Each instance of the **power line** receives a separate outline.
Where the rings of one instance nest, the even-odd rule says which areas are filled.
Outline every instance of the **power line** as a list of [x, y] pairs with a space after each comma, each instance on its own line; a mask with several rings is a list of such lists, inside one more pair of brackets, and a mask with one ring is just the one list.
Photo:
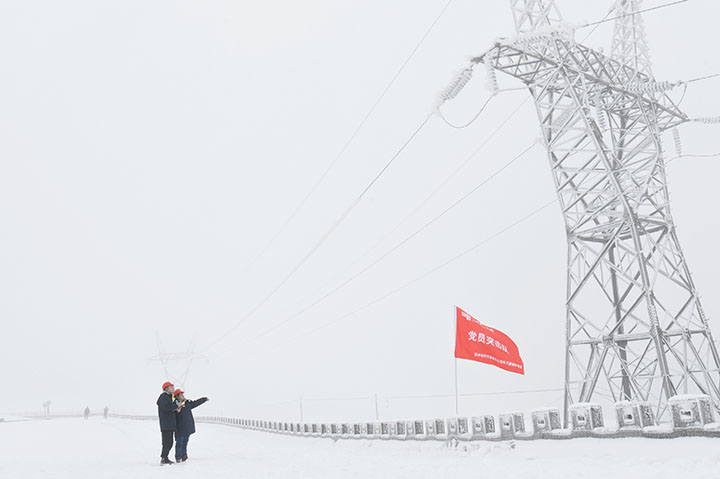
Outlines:
[[715, 73], [717, 74], [713, 74], [705, 76], [694, 78], [690, 80], [683, 82], [687, 84], [691, 83], [704, 80], [715, 78], [720, 76], [720, 73]]
[[329, 397], [307, 398], [303, 396], [303, 402], [320, 402], [343, 401], [353, 401], [373, 399], [373, 396], [367, 396], [345, 397]]
[[205, 350], [210, 349], [223, 339], [234, 332], [237, 328], [251, 317], [285, 285], [294, 275], [314, 254], [345, 220], [360, 202], [363, 197], [389, 167], [427, 124], [433, 115], [431, 112], [390, 159], [373, 179], [369, 183], [360, 194], [320, 238], [310, 250], [293, 268], [273, 289], [229, 330], [217, 339], [208, 345]]
[[371, 268], [412, 239], [446, 214], [466, 199], [479, 190], [531, 150], [538, 142], [534, 142], [491, 175], [457, 200], [440, 213], [427, 222], [421, 227], [401, 241], [365, 268], [344, 283], [343, 286], [362, 274]]
[[449, 0], [431, 24], [397, 71], [347, 140], [331, 163], [323, 172], [311, 189], [296, 207], [280, 228], [256, 257], [256, 259], [265, 255], [269, 249], [285, 230], [292, 221], [302, 209], [310, 198], [316, 191], [320, 185], [342, 156], [386, 95], [428, 36], [450, 5], [455, 0]]
[[458, 129], [462, 129], [466, 128], [476, 121], [484, 111], [494, 96], [490, 96], [484, 103], [481, 107], [477, 114], [468, 122], [462, 125], [456, 125], [447, 120], [443, 114], [442, 111], [438, 111], [440, 116], [447, 125], [453, 128]]
[[[553, 200], [492, 236], [457, 256], [385, 295], [358, 309], [307, 333], [311, 334], [333, 324], [338, 321], [354, 314], [376, 303], [381, 301], [429, 275], [472, 251], [538, 213], [558, 200]], [[382, 238], [380, 242], [393, 233], [422, 207], [428, 201], [444, 187], [500, 130], [508, 122], [513, 118], [530, 98], [529, 96], [519, 104], [511, 113], [469, 157], [444, 180], [442, 184], [427, 197], [399, 224], [387, 235]], [[387, 252], [377, 260], [342, 284], [294, 315], [242, 344], [248, 344], [273, 331], [317, 305], [329, 296], [344, 286], [405, 243], [449, 210], [449, 208], [435, 218]], [[536, 142], [530, 147], [492, 176], [497, 174], [527, 152]], [[611, 9], [600, 22], [596, 22], [585, 26], [596, 25], [613, 19], [606, 19], [612, 11]], [[590, 37], [596, 28], [588, 33], [583, 41]], [[481, 113], [489, 101], [489, 99], [481, 109]], [[377, 246], [378, 242], [370, 250]], [[684, 2], [689, 0], [681, 0]]]
[[[509, 121], [517, 115], [524, 105], [529, 101], [530, 97], [527, 97], [521, 102], [515, 108], [491, 133], [461, 164], [452, 171], [450, 175], [445, 178], [442, 183], [431, 192], [400, 224], [389, 233], [390, 234], [394, 233], [405, 221], [411, 217], [441, 190], [490, 142]], [[386, 235], [381, 241], [385, 239]]]
[[499, 132], [522, 108], [529, 101], [530, 96], [521, 101], [516, 107], [491, 133], [463, 162], [459, 165], [427, 196], [407, 215], [391, 230], [377, 241], [352, 263], [345, 271], [347, 271], [356, 265], [361, 259], [365, 257], [391, 236], [421, 209], [445, 187], [481, 150], [490, 143], [490, 142]]
[[676, 160], [683, 158], [707, 158], [720, 157], [720, 152], [712, 154], [685, 154], [676, 156], [666, 161], [665, 164], [668, 164], [673, 162]]
[[[341, 157], [396, 81], [454, 0], [449, 0], [425, 32], [378, 98], [350, 136], [334, 159], [308, 193], [298, 205], [290, 216], [263, 249], [256, 258], [262, 257], [300, 211]], [[232, 333], [261, 307], [292, 277], [346, 218], [366, 193], [385, 171], [405, 147], [425, 125], [430, 120], [431, 114], [413, 134], [410, 139], [384, 167], [380, 172], [367, 186], [360, 195], [322, 237], [310, 251], [291, 271], [285, 278], [230, 330], [219, 339], [210, 344], [206, 349], [211, 348], [224, 337]]]
[[616, 9], [616, 7], [612, 7], [598, 23], [597, 21], [594, 27], [583, 39], [580, 43], [583, 43], [588, 40], [589, 37], [597, 30], [601, 23], [605, 22], [608, 18]]
[[[355, 260], [346, 271], [351, 268], [371, 251], [401, 227], [410, 218], [441, 190], [488, 144], [501, 129], [516, 115], [527, 102], [530, 96], [518, 104], [516, 107], [491, 133], [453, 172], [436, 188], [408, 215], [389, 232], [385, 235], [362, 255]], [[318, 300], [281, 323], [282, 324], [291, 320], [307, 311], [326, 298], [325, 295]], [[241, 344], [247, 344], [256, 340], [260, 337], [276, 329], [279, 325], [261, 333], [250, 340]]]
[[474, 245], [446, 261], [436, 266], [419, 276], [378, 298], [334, 320], [308, 332], [303, 336], [307, 336], [332, 325], [369, 307], [377, 303], [382, 301], [430, 275], [477, 249], [539, 213], [559, 200], [554, 199], [540, 207], [487, 238]]
[[[563, 388], [548, 388], [546, 389], [525, 390], [509, 391], [483, 392], [484, 393], [458, 393], [457, 396], [466, 397], [491, 396], [502, 395], [524, 394], [535, 393], [556, 392], [566, 390]], [[388, 396], [387, 399], [412, 399], [435, 398], [442, 398], [455, 397], [455, 394], [436, 394], [432, 395], [415, 395], [393, 396]]]
[[[508, 391], [496, 391], [476, 393], [458, 393], [457, 396], [464, 397], [476, 397], [506, 395], [525, 394], [555, 392], [564, 391], [564, 388], [545, 388], [541, 389], [532, 389]], [[372, 400], [376, 397], [373, 395], [366, 395], [364, 396], [342, 397], [334, 397], [330, 396], [322, 397], [302, 397], [302, 402], [332, 402]], [[395, 400], [418, 399], [451, 398], [456, 396], [454, 394], [436, 394], [396, 395], [380, 396], [379, 399]], [[298, 403], [300, 399], [293, 399], [285, 401], [270, 404], [270, 406]]]
[[431, 113], [415, 131], [403, 145], [366, 187], [359, 196], [358, 199], [359, 200], [363, 197], [389, 167], [401, 153], [415, 137], [424, 127], [431, 118], [432, 118], [433, 114]]
[[[281, 282], [247, 315], [238, 322], [231, 330], [209, 346], [210, 348], [224, 337], [230, 334], [241, 324], [245, 321], [273, 296], [316, 251], [347, 217], [366, 193], [382, 175], [402, 151], [424, 126], [430, 120], [430, 115], [426, 119], [401, 148], [388, 162], [376, 176], [367, 186], [341, 217], [331, 227], [326, 233], [311, 250]], [[383, 96], [409, 61], [453, 0], [450, 0], [445, 6], [408, 58], [381, 96]], [[686, 2], [690, 0], [679, 0], [679, 1], [638, 11], [632, 14], [638, 14]], [[598, 22], [588, 23], [578, 28], [582, 28], [595, 25], [596, 26], [602, 23], [627, 16], [629, 14], [608, 18], [609, 12], [603, 19]], [[477, 151], [484, 146], [484, 144], [473, 153], [451, 176], [452, 177], [472, 158]], [[508, 121], [528, 99], [525, 99], [507, 120]], [[487, 141], [506, 123], [504, 121], [491, 135]], [[446, 184], [444, 182], [440, 187], [433, 192], [428, 199], [433, 196], [441, 188]], [[585, 38], [587, 39], [595, 30], [594, 28]], [[481, 114], [487, 104], [486, 102], [480, 112]], [[369, 113], [361, 124], [362, 125], [369, 116]], [[370, 114], [377, 105], [378, 101], [371, 110]], [[401, 244], [410, 239], [406, 238]], [[426, 227], [422, 227], [417, 233]], [[390, 253], [386, 253], [382, 258]], [[423, 201], [420, 206], [424, 205]], [[416, 209], [411, 215], [418, 210]], [[395, 250], [395, 247], [391, 252]]]
[[[360, 307], [337, 318], [330, 322], [320, 326], [305, 333], [300, 337], [305, 337], [311, 335], [336, 323], [354, 315], [390, 297], [454, 262], [481, 247], [533, 217], [559, 200], [553, 199], [507, 226], [456, 255], [434, 267], [422, 274]], [[296, 335], [293, 339], [297, 339]]]
[[[366, 193], [382, 175], [407, 145], [430, 119], [429, 115], [406, 143], [367, 186], [360, 195], [312, 249], [270, 293], [229, 331], [219, 339], [212, 343], [208, 348], [212, 347], [225, 337], [233, 332], [273, 296], [315, 252], [345, 219], [355, 207]], [[389, 234], [394, 233], [407, 219], [413, 215], [448, 183], [500, 130], [508, 122], [514, 117], [529, 99], [529, 96], [519, 104], [516, 108], [466, 160], [437, 188], [412, 211], [410, 215], [393, 229]], [[320, 179], [321, 182], [325, 175], [334, 164], [382, 99], [389, 89], [447, 9], [452, 1], [450, 0], [441, 11], [381, 95], [336, 158]], [[490, 100], [488, 98], [473, 122], [485, 109]], [[594, 29], [584, 38], [586, 39], [596, 30]], [[387, 235], [380, 240], [386, 239]], [[313, 190], [317, 187], [318, 182]]]
[[679, 0], [677, 1], [644, 9], [639, 10], [635, 12], [625, 14], [609, 18], [605, 18], [599, 21], [584, 24], [575, 28], [577, 29], [586, 28], [586, 27], [598, 25], [607, 22], [626, 17], [644, 13], [688, 2], [690, 0]]
[[391, 254], [411, 240], [462, 202], [480, 189], [530, 151], [538, 142], [533, 143], [476, 186], [422, 226], [357, 273], [349, 278], [303, 309], [277, 324], [267, 329], [246, 342], [240, 343], [243, 345], [251, 343], [278, 329], [313, 308], [372, 268]]

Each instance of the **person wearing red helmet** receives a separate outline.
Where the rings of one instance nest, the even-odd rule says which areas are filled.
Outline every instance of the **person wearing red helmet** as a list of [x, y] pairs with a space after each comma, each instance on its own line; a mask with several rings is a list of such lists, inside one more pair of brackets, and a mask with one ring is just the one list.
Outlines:
[[194, 418], [191, 410], [209, 400], [206, 396], [196, 400], [186, 400], [182, 390], [176, 389], [174, 393], [175, 404], [179, 407], [179, 412], [177, 415], [177, 427], [175, 436], [176, 440], [175, 451], [176, 462], [183, 462], [188, 459], [187, 452], [187, 447], [190, 435], [196, 432]]
[[177, 420], [177, 415], [181, 409], [173, 401], [174, 385], [168, 381], [162, 384], [163, 391], [160, 395], [156, 403], [158, 407], [158, 413], [160, 425], [162, 441], [161, 460], [161, 464], [170, 464], [174, 463], [168, 457], [171, 448], [173, 444], [173, 436], [176, 430]]

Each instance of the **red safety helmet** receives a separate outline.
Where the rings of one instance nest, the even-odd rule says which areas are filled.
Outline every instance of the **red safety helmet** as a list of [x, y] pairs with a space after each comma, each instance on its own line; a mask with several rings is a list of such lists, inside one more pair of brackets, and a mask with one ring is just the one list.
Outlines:
[[167, 381], [164, 383], [163, 383], [162, 388], [164, 391], [167, 387], [171, 386], [174, 386], [171, 382]]
[[175, 390], [173, 395], [176, 396], [182, 394], [184, 394], [184, 390], [183, 392], [181, 389], [177, 389]]

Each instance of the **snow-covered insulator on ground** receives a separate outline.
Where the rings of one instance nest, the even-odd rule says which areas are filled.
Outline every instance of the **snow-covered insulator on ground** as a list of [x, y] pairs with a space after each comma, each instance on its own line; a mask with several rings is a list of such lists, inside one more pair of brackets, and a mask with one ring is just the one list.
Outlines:
[[543, 433], [548, 433], [561, 428], [561, 422], [559, 410], [555, 409], [540, 409], [532, 412], [532, 418], [533, 430], [535, 437], [542, 437]]
[[515, 438], [517, 433], [525, 433], [525, 428], [524, 415], [518, 412], [516, 413], [504, 413], [499, 415], [500, 433], [502, 439], [511, 439]]
[[447, 431], [446, 424], [444, 419], [437, 418], [436, 420], [431, 420], [434, 424], [434, 434], [435, 438], [443, 439], [447, 438]]
[[457, 437], [464, 439], [472, 439], [472, 430], [469, 421], [467, 417], [456, 417], [457, 423]]
[[476, 439], [480, 439], [485, 438], [487, 434], [494, 434], [496, 431], [495, 418], [491, 415], [485, 415], [483, 416], [476, 416], [471, 418], [471, 431], [472, 437]]
[[619, 429], [641, 429], [650, 426], [655, 426], [656, 422], [654, 413], [652, 406], [649, 402], [627, 401], [620, 401], [615, 403], [616, 413]]
[[597, 428], [604, 427], [603, 413], [602, 408], [599, 404], [589, 403], [575, 403], [569, 407], [570, 418], [573, 431], [592, 431]]
[[408, 434], [417, 439], [423, 439], [426, 437], [426, 433], [425, 422], [422, 420], [411, 420], [412, 425], [412, 429]]
[[395, 424], [392, 437], [396, 439], [405, 439], [407, 435], [407, 430], [405, 421], [396, 421]]
[[713, 405], [710, 397], [706, 395], [691, 395], [677, 395], [667, 399], [671, 409], [674, 428], [681, 429], [700, 428], [714, 421]]

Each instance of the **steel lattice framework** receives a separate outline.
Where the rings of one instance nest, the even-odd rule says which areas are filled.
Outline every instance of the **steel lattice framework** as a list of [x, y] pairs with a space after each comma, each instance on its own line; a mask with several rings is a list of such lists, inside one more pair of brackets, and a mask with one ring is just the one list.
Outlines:
[[[163, 367], [165, 378], [174, 382], [177, 387], [186, 388], [188, 375], [193, 362], [198, 359], [206, 359], [204, 356], [196, 354], [194, 351], [197, 338], [197, 332], [192, 339], [188, 351], [182, 352], [166, 352], [158, 332], [156, 330], [155, 334], [158, 350], [158, 354], [148, 359], [150, 362], [159, 361]], [[184, 363], [184, 371], [179, 375], [172, 375], [169, 367], [170, 363]]]
[[667, 399], [679, 393], [702, 393], [711, 396], [717, 408], [720, 404], [720, 359], [679, 242], [670, 211], [661, 133], [688, 120], [652, 77], [643, 26], [637, 12], [639, 0], [618, 0], [612, 58], [576, 42], [573, 31], [563, 26], [558, 8], [553, 0], [510, 0], [518, 35], [514, 39], [500, 40], [484, 56], [474, 59], [525, 83], [534, 99], [567, 232], [568, 250], [566, 324], [565, 415], [571, 403], [603, 399], [614, 401], [629, 399], [652, 402], [660, 419], [667, 414]]

